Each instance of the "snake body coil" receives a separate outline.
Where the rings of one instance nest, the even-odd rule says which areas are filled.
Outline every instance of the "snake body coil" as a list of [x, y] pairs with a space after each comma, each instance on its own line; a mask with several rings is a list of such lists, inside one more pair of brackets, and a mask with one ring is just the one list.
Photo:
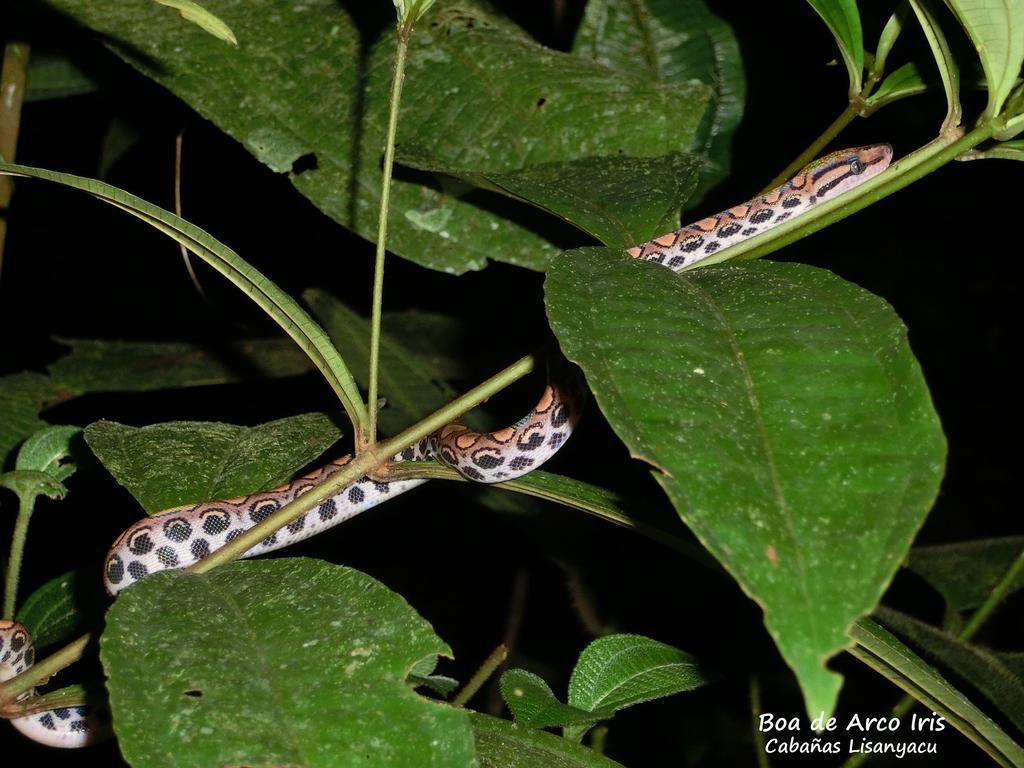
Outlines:
[[[838, 151], [814, 161], [775, 190], [628, 250], [629, 255], [680, 271], [728, 247], [762, 233], [875, 176], [889, 165], [893, 151], [887, 143]], [[104, 578], [107, 590], [113, 595], [152, 572], [184, 567], [195, 563], [340, 470], [352, 459], [346, 456], [284, 486], [245, 497], [178, 507], [142, 520], [131, 526], [116, 540], [105, 561]], [[573, 396], [555, 383], [549, 383], [541, 400], [525, 418], [513, 426], [494, 433], [477, 433], [460, 424], [451, 424], [395, 457], [395, 462], [438, 458], [471, 480], [488, 483], [513, 479], [529, 472], [551, 457], [571, 434], [579, 415]], [[309, 537], [427, 481], [411, 480], [382, 483], [363, 477], [245, 553], [246, 557], [278, 549]], [[77, 747], [92, 743], [106, 734], [106, 726], [82, 707], [51, 710], [14, 719], [12, 723], [28, 737], [50, 746]], [[0, 620], [0, 681], [11, 678], [31, 666], [34, 654], [30, 635], [21, 624]]]

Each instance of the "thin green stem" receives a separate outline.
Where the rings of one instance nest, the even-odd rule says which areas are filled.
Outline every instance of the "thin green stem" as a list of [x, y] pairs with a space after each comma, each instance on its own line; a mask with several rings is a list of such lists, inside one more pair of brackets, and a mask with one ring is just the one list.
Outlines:
[[377, 436], [379, 357], [383, 284], [392, 172], [400, 104], [411, 25], [401, 24], [398, 29], [398, 38], [390, 100], [390, 109], [383, 165], [373, 288], [369, 358], [369, 375], [367, 404], [368, 414], [368, 429], [366, 436], [357, 436], [356, 447], [359, 454], [365, 447], [376, 443]]
[[263, 521], [186, 570], [198, 573], [206, 572], [222, 564], [238, 558], [255, 545], [329, 498], [334, 496], [351, 483], [388, 462], [398, 453], [429, 435], [532, 371], [537, 363], [534, 355], [527, 355], [424, 419], [393, 437], [368, 447], [341, 470], [327, 480], [283, 507]]
[[1005, 596], [1009, 593], [1017, 577], [1024, 568], [1024, 550], [1022, 550], [999, 582], [993, 588], [984, 602], [973, 615], [968, 623], [959, 633], [959, 639], [967, 641], [979, 630]]
[[[23, 41], [8, 41], [4, 47], [2, 63], [0, 67], [0, 94], [4, 94], [0, 102], [0, 161], [14, 163], [26, 82], [26, 75], [30, 49], [29, 45]], [[3, 177], [0, 181], [0, 272], [2, 269], [7, 227], [7, 214], [13, 190], [11, 178]]]
[[34, 507], [34, 496], [18, 494], [19, 502], [19, 508], [12, 536], [5, 582], [3, 612], [0, 616], [13, 619], [16, 611], [17, 592], [29, 524]]
[[770, 763], [766, 753], [764, 734], [761, 729], [759, 720], [763, 710], [761, 699], [760, 679], [755, 675], [751, 675], [749, 683], [749, 693], [752, 721], [752, 731], [758, 768], [770, 768]]
[[762, 194], [767, 192], [779, 186], [820, 155], [823, 150], [858, 115], [864, 104], [859, 99], [850, 102], [840, 115], [795, 159], [782, 171], [762, 190]]
[[508, 648], [503, 644], [496, 647], [466, 684], [451, 700], [450, 704], [455, 707], [464, 707], [477, 692], [504, 662], [508, 656]]

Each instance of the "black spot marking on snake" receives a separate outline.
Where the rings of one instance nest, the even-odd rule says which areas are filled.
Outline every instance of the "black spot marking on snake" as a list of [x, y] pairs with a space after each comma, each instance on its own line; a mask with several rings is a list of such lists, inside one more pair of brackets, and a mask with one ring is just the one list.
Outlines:
[[169, 546], [163, 546], [156, 550], [156, 555], [161, 564], [167, 568], [176, 568], [179, 564], [179, 559], [174, 549]]
[[527, 457], [519, 456], [512, 459], [509, 465], [509, 468], [514, 471], [519, 471], [534, 465], [534, 460]]
[[128, 564], [127, 570], [129, 575], [135, 580], [141, 579], [148, 574], [148, 570], [145, 565], [137, 561], [133, 561]]
[[758, 232], [758, 229], [755, 227], [749, 227], [743, 230], [743, 234], [746, 238], [752, 236]]
[[205, 514], [202, 523], [202, 527], [204, 532], [209, 535], [215, 535], [225, 532], [230, 526], [230, 517], [227, 512], [220, 510], [211, 510]]
[[129, 540], [128, 548], [131, 553], [138, 555], [144, 555], [149, 553], [154, 548], [154, 544], [149, 535], [149, 530], [144, 530]]
[[505, 460], [492, 449], [486, 448], [473, 452], [471, 459], [475, 465], [485, 470], [492, 470], [504, 464]]
[[668, 265], [670, 268], [674, 268], [685, 265], [686, 259], [682, 256], [675, 256], [670, 260]]
[[304, 514], [303, 516], [292, 522], [287, 525], [287, 530], [291, 533], [297, 533], [302, 530], [305, 526], [306, 519]]
[[347, 495], [348, 499], [351, 503], [356, 504], [363, 502], [365, 499], [365, 494], [361, 488], [357, 486], [352, 486], [349, 490]]
[[85, 720], [77, 720], [72, 722], [69, 726], [69, 730], [76, 733], [83, 732], [87, 731], [88, 725]]
[[536, 430], [531, 433], [523, 436], [517, 441], [517, 447], [523, 451], [533, 451], [540, 447], [544, 442], [544, 435]]
[[56, 726], [53, 719], [52, 715], [45, 713], [39, 717], [39, 721], [41, 725], [45, 728], [49, 730], [56, 730]]
[[717, 251], [720, 247], [720, 243], [717, 241], [711, 241], [705, 246], [704, 250], [706, 254], [711, 254]]
[[208, 555], [210, 551], [210, 544], [208, 540], [201, 538], [197, 538], [190, 544], [190, 550], [193, 557], [197, 560], [202, 559]]
[[185, 520], [181, 518], [172, 518], [163, 524], [164, 535], [170, 540], [174, 542], [181, 543], [188, 540], [192, 533], [192, 526]]
[[337, 515], [337, 507], [334, 499], [329, 499], [321, 503], [318, 509], [318, 514], [321, 520], [324, 521], [332, 519]]
[[797, 197], [793, 196], [785, 199], [782, 203], [782, 207], [788, 209], [794, 208], [802, 205], [802, 201]]
[[471, 479], [481, 481], [485, 479], [485, 475], [472, 467], [462, 467], [459, 471], [465, 476]]
[[770, 221], [774, 215], [774, 209], [766, 208], [756, 212], [749, 217], [749, 221], [753, 224], [758, 225]]
[[560, 403], [557, 407], [552, 416], [551, 421], [552, 426], [556, 428], [562, 427], [569, 420], [569, 410], [564, 403]]
[[719, 228], [716, 235], [721, 238], [727, 238], [732, 236], [741, 231], [743, 225], [733, 222]]
[[383, 495], [389, 493], [390, 487], [388, 483], [374, 482], [374, 486], [377, 492]]
[[236, 530], [229, 531], [225, 538], [225, 543], [230, 542], [237, 538], [245, 531], [242, 529], [234, 529]]
[[107, 578], [110, 583], [115, 584], [119, 584], [122, 580], [124, 576], [124, 563], [118, 555], [113, 555], [108, 559], [107, 566]]
[[273, 501], [264, 501], [253, 504], [249, 511], [250, 517], [255, 524], [263, 521], [272, 514], [279, 508], [277, 503]]
[[689, 238], [682, 243], [682, 250], [688, 253], [691, 253], [699, 249], [704, 243], [704, 238], [699, 236]]
[[56, 708], [50, 711], [60, 719], [65, 720], [69, 719], [72, 715], [70, 709], [66, 708]]

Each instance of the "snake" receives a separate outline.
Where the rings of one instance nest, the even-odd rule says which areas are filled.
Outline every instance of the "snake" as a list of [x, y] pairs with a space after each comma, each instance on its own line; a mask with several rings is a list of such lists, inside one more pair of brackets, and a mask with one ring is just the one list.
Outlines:
[[[810, 163], [779, 186], [748, 201], [626, 250], [633, 259], [652, 262], [679, 272], [723, 250], [761, 234], [869, 180], [890, 165], [893, 152], [889, 144], [875, 144], [832, 152]], [[117, 538], [104, 560], [104, 584], [112, 596], [154, 572], [191, 566], [343, 469], [353, 458], [347, 455], [280, 487], [247, 496], [175, 507], [134, 523]], [[393, 462], [440, 460], [470, 480], [487, 484], [515, 479], [539, 467], [559, 450], [575, 428], [580, 416], [580, 395], [570, 386], [549, 381], [539, 402], [523, 419], [507, 428], [492, 432], [477, 432], [458, 422], [451, 423], [395, 456]], [[248, 557], [276, 550], [313, 536], [425, 482], [425, 478], [383, 482], [363, 476], [243, 554]], [[85, 707], [57, 708], [11, 719], [12, 724], [27, 737], [50, 746], [73, 748], [95, 743], [110, 734], [109, 717]], [[31, 667], [35, 653], [30, 631], [16, 622], [0, 619], [0, 682], [12, 678]], [[35, 695], [29, 689], [18, 700]]]

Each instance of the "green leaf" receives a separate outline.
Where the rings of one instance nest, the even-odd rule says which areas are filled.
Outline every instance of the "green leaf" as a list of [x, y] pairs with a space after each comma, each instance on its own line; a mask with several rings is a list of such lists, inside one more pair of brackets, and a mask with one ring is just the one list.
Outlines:
[[[910, 551], [906, 567], [923, 578], [940, 593], [951, 608], [960, 611], [973, 609], [982, 605], [1024, 550], [1024, 537], [1019, 536], [936, 545], [915, 547]], [[1024, 587], [1024, 573], [1020, 573], [1006, 591], [1007, 596]]]
[[592, 750], [543, 731], [520, 727], [508, 721], [473, 712], [470, 717], [474, 731], [477, 755], [481, 768], [615, 768], [621, 765]]
[[[53, 5], [113, 42], [114, 51], [236, 139], [272, 170], [288, 173], [300, 158], [314, 158], [316, 167], [291, 174], [293, 184], [327, 215], [370, 240], [377, 235], [381, 152], [384, 142], [395, 39], [389, 29], [368, 49], [364, 34], [335, 1], [317, 0], [303, 4], [303, 13], [282, 14], [277, 0], [252, 0], [242, 5], [221, 0], [205, 2], [248, 43], [232, 52], [197, 30], [169, 27], [145, 7], [87, 0], [54, 0]], [[663, 85], [628, 69], [618, 70], [543, 47], [514, 25], [472, 3], [447, 1], [438, 5], [411, 38], [398, 143], [416, 142], [442, 163], [502, 173], [521, 171], [535, 165], [617, 154], [653, 158], [702, 149], [714, 89], [708, 80]], [[392, 187], [388, 250], [432, 268], [457, 273], [483, 268], [489, 258], [536, 269], [543, 268], [559, 249], [531, 224], [492, 210], [475, 195], [454, 196], [417, 177], [396, 179]]]
[[408, 146], [399, 148], [396, 161], [410, 167], [450, 176], [533, 205], [563, 219], [608, 245], [631, 246], [679, 227], [679, 212], [696, 188], [701, 162], [696, 156], [674, 153], [656, 158], [634, 158], [618, 155], [538, 165], [512, 173], [482, 172], [471, 168], [446, 165], [426, 155], [422, 150]]
[[927, 89], [927, 85], [923, 79], [916, 63], [908, 62], [890, 73], [866, 101], [872, 111], [907, 97], [924, 93]]
[[825, 22], [835, 39], [848, 72], [850, 87], [849, 93], [851, 98], [859, 94], [862, 88], [862, 77], [864, 64], [863, 33], [856, 0], [806, 0]]
[[850, 636], [857, 643], [849, 650], [852, 654], [928, 707], [939, 714], [1002, 766], [1024, 766], [1024, 750], [960, 691], [886, 629], [870, 619], [862, 618], [850, 627]]
[[385, 766], [453, 768], [473, 765], [473, 743], [467, 713], [418, 696], [406, 682], [406, 674], [425, 656], [451, 653], [401, 597], [360, 572], [312, 560], [294, 558], [232, 563], [202, 576], [178, 571], [155, 574], [122, 593], [108, 613], [101, 648], [119, 746], [126, 760], [136, 768], [245, 765], [353, 766]]
[[46, 496], [52, 499], [60, 499], [64, 497], [67, 491], [64, 485], [52, 475], [46, 472], [34, 470], [16, 470], [0, 474], [0, 486], [12, 491], [18, 496], [22, 505], [30, 505], [37, 496]]
[[982, 693], [1019, 731], [1024, 732], [1024, 681], [1016, 674], [992, 651], [963, 641], [943, 631], [900, 612], [881, 607], [875, 612], [875, 618], [890, 630], [920, 650], [929, 658], [937, 662]]
[[311, 370], [309, 360], [290, 339], [248, 339], [217, 344], [199, 344], [184, 342], [139, 342], [56, 338], [59, 342], [72, 348], [69, 353], [48, 366], [47, 370], [56, 384], [77, 394], [108, 391], [146, 391], [169, 388], [212, 385], [240, 381], [254, 376], [281, 377], [301, 374]]
[[946, 0], [947, 4], [954, 12], [973, 43], [981, 61], [989, 92], [988, 104], [984, 116], [990, 119], [998, 114], [1020, 74], [1024, 56], [1024, 2], [1020, 0]]
[[25, 93], [25, 102], [64, 98], [93, 92], [98, 89], [97, 84], [87, 70], [79, 66], [76, 59], [71, 57], [64, 51], [49, 50], [34, 44], [29, 57]]
[[282, 419], [251, 427], [211, 422], [170, 422], [138, 428], [105, 421], [91, 423], [85, 430], [86, 440], [97, 457], [120, 484], [126, 488], [149, 514], [182, 504], [237, 497], [276, 486], [291, 478], [295, 472], [317, 458], [340, 437], [341, 433], [325, 414], [312, 413]]
[[570, 705], [588, 711], [602, 709], [617, 710], [636, 704], [703, 686], [709, 682], [711, 675], [694, 657], [674, 647], [643, 636], [631, 634], [612, 634], [593, 640], [581, 654], [570, 678], [568, 701]]
[[113, 186], [91, 179], [24, 166], [0, 163], [0, 174], [15, 175], [46, 180], [85, 192], [138, 218], [177, 242], [204, 260], [245, 293], [284, 330], [309, 357], [331, 387], [344, 407], [352, 423], [360, 428], [365, 420], [365, 409], [351, 375], [324, 332], [294, 300], [230, 249], [196, 226], [173, 214]]
[[921, 374], [906, 341], [906, 330], [887, 303], [825, 271], [800, 265], [764, 262], [706, 268], [682, 274], [599, 249], [568, 251], [549, 273], [545, 289], [548, 315], [565, 354], [583, 368], [597, 404], [632, 454], [660, 470], [656, 476], [683, 520], [765, 612], [766, 626], [802, 685], [809, 713], [833, 709], [839, 678], [823, 668], [823, 661], [847, 645], [846, 626], [875, 607], [937, 495], [945, 456], [945, 441]]
[[38, 588], [24, 601], [17, 613], [17, 620], [30, 630], [38, 648], [68, 641], [90, 629], [90, 624], [106, 608], [106, 598], [94, 568], [83, 571], [70, 571], [47, 582]]
[[600, 713], [564, 704], [557, 699], [545, 681], [538, 676], [525, 670], [512, 668], [505, 671], [501, 676], [500, 688], [503, 699], [513, 715], [516, 724], [530, 728], [544, 728], [577, 724], [591, 724], [611, 716], [615, 711], [604, 707]]
[[0, 377], [0, 468], [8, 464], [8, 459], [18, 445], [31, 435], [50, 426], [37, 416], [46, 406], [63, 398], [64, 394], [49, 378], [41, 374], [29, 372], [23, 372]]
[[932, 0], [910, 0], [910, 4], [926, 37], [942, 81], [947, 103], [947, 114], [942, 127], [942, 132], [951, 132], [959, 126], [962, 120], [962, 106], [960, 100], [960, 78], [959, 69], [938, 19]]
[[177, 9], [183, 19], [195, 24], [209, 34], [218, 39], [237, 46], [237, 40], [229, 26], [216, 16], [192, 0], [154, 0], [158, 4]]
[[434, 4], [434, 0], [393, 0], [401, 24], [410, 26], [420, 19], [430, 8]]
[[16, 470], [35, 470], [48, 473], [55, 479], [62, 482], [73, 474], [76, 468], [74, 462], [60, 463], [73, 454], [72, 444], [82, 431], [78, 426], [53, 426], [41, 430], [26, 440], [19, 450], [15, 466]]
[[713, 84], [715, 112], [702, 138], [707, 158], [700, 185], [701, 192], [725, 177], [730, 167], [730, 142], [742, 116], [746, 87], [738, 43], [729, 25], [710, 13], [702, 0], [589, 0], [572, 46], [573, 53], [620, 71], [640, 73], [658, 83], [683, 85], [692, 80]]

